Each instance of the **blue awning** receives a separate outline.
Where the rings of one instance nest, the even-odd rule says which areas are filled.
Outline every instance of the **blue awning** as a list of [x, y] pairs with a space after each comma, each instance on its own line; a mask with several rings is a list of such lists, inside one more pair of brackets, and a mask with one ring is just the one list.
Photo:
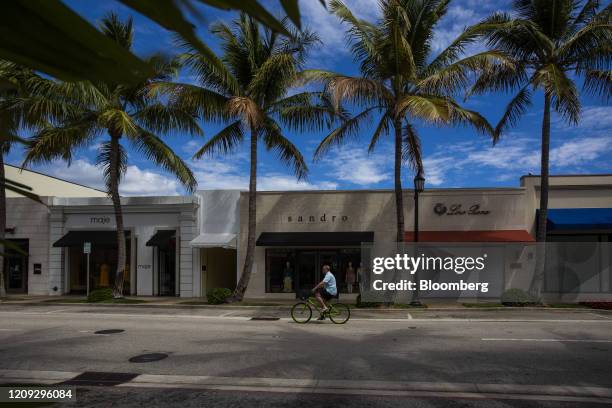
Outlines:
[[572, 208], [568, 209], [548, 209], [547, 218], [547, 229], [551, 231], [558, 230], [612, 230], [612, 208]]

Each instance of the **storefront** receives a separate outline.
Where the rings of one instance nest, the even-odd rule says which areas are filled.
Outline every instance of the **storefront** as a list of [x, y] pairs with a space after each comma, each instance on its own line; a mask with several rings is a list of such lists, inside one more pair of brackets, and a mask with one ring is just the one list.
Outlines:
[[[335, 191], [267, 192], [258, 193], [257, 212], [257, 240], [253, 273], [246, 296], [254, 298], [293, 298], [298, 293], [309, 290], [320, 281], [322, 265], [329, 264], [335, 274], [340, 292], [350, 299], [357, 295], [361, 269], [361, 244], [371, 242], [393, 242], [396, 235], [395, 202], [393, 191]], [[501, 241], [533, 241], [528, 231], [528, 219], [523, 207], [524, 189], [518, 188], [500, 189], [445, 189], [429, 190], [421, 195], [421, 226], [425, 240], [442, 242], [465, 241], [496, 238]], [[239, 267], [244, 260], [247, 228], [247, 195], [243, 193], [241, 201], [241, 225], [238, 251]], [[405, 204], [406, 240], [412, 239], [413, 200], [411, 192], [406, 190], [404, 200]]]
[[[395, 205], [393, 190], [380, 191], [311, 191], [259, 192], [257, 204], [257, 239], [253, 270], [246, 297], [290, 299], [300, 292], [311, 289], [321, 278], [321, 267], [328, 263], [336, 276], [340, 292], [350, 299], [356, 296], [360, 277], [361, 257], [360, 244], [370, 242], [393, 242], [396, 234]], [[539, 198], [538, 177], [527, 176], [521, 179], [521, 186], [516, 188], [464, 189], [428, 189], [419, 196], [420, 241], [446, 243], [482, 242], [501, 247], [516, 243], [516, 248], [535, 242], [536, 210]], [[612, 176], [574, 176], [570, 177], [551, 177], [549, 224], [549, 241], [567, 240], [609, 242], [612, 230]], [[236, 274], [240, 277], [246, 249], [248, 196], [243, 192], [240, 204], [240, 230], [238, 242], [238, 260]], [[414, 201], [412, 191], [408, 190], [404, 194], [405, 241], [413, 241]], [[517, 276], [521, 262], [507, 261], [500, 274], [506, 287], [530, 276]], [[612, 287], [610, 276], [597, 278], [595, 294], [612, 294]], [[605, 252], [596, 268], [611, 274], [612, 259]], [[516, 257], [532, 257], [528, 250]]]
[[[191, 197], [140, 197], [122, 198], [122, 204], [126, 243], [126, 259], [124, 281], [124, 293], [145, 296], [176, 296], [191, 297], [200, 295], [198, 283], [194, 285], [198, 272], [193, 262], [194, 253], [189, 244], [197, 231], [196, 218], [198, 204], [196, 198]], [[108, 198], [54, 198], [50, 210], [50, 239], [51, 245], [49, 271], [51, 292], [59, 294], [83, 294], [87, 287], [87, 259], [89, 259], [89, 288], [113, 287], [117, 265], [117, 240], [114, 211]], [[92, 249], [88, 257], [82, 248], [86, 242], [90, 243]]]

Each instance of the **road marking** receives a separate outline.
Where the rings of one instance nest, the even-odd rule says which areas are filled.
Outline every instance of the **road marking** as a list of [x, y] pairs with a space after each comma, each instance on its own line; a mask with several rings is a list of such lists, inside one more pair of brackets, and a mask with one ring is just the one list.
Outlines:
[[22, 331], [19, 329], [14, 329], [0, 328], [0, 331]]
[[[200, 376], [178, 375], [160, 375], [140, 374], [131, 380], [115, 386], [122, 387], [202, 389], [229, 390], [233, 391], [286, 393], [293, 394], [304, 393], [346, 395], [390, 396], [413, 397], [458, 398], [499, 399], [601, 403], [612, 403], [612, 388], [594, 386], [502, 384], [459, 383], [439, 382], [425, 382], [362, 380], [345, 380], [304, 378], [300, 379], [284, 378]], [[17, 381], [25, 383], [55, 383], [69, 380], [83, 373], [51, 371], [6, 370], [0, 369], [0, 384]]]
[[408, 319], [411, 320], [413, 319], [412, 315], [410, 313], [406, 313]]
[[55, 309], [57, 310], [52, 310], [44, 313], [47, 314], [60, 313], [71, 309]]
[[[58, 318], [73, 317], [80, 317], [84, 318], [97, 317], [104, 317], [113, 318], [122, 317], [127, 318], [150, 319], [162, 318], [165, 319], [184, 319], [223, 320], [228, 321], [232, 320], [243, 321], [249, 321], [252, 316], [189, 315], [173, 314], [144, 314], [122, 313], [78, 312], [67, 312], [50, 314], [44, 312], [0, 311], [0, 315], [35, 316], [58, 317]], [[367, 318], [351, 317], [350, 321], [399, 322], [409, 322], [412, 324], [417, 322], [430, 323], [494, 323], [498, 322], [519, 323], [542, 323], [573, 324], [585, 323], [612, 324], [612, 319], [514, 319], [472, 318], [414, 318], [411, 320], [407, 318]], [[292, 321], [291, 317], [281, 317], [279, 321]]]
[[576, 342], [597, 343], [612, 343], [612, 340], [596, 339], [549, 339], [527, 338], [482, 338], [481, 341], [510, 341], [533, 342]]

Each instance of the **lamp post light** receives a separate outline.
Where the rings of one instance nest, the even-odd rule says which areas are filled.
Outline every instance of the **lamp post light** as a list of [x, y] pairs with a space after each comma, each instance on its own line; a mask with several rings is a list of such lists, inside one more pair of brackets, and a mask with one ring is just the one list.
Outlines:
[[[414, 179], [414, 203], [415, 201], [414, 210], [414, 231], [415, 255], [417, 251], [416, 245], [419, 241], [419, 194], [424, 191], [425, 179], [423, 175], [420, 169]], [[422, 305], [419, 299], [419, 274], [417, 269], [415, 277], [417, 284], [414, 293], [414, 297], [411, 303], [412, 306], [420, 306]]]

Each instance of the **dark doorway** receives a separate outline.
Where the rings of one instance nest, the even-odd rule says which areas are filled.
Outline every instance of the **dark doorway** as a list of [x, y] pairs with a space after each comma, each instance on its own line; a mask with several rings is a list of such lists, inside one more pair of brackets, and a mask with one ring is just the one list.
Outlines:
[[159, 296], [177, 296], [176, 271], [176, 230], [159, 230], [145, 245], [155, 247], [157, 260], [158, 292]]
[[9, 239], [8, 241], [20, 248], [25, 253], [21, 253], [12, 248], [5, 246], [4, 250], [6, 254], [4, 258], [4, 266], [5, 286], [7, 293], [27, 293], [28, 289], [28, 263], [29, 239]]

